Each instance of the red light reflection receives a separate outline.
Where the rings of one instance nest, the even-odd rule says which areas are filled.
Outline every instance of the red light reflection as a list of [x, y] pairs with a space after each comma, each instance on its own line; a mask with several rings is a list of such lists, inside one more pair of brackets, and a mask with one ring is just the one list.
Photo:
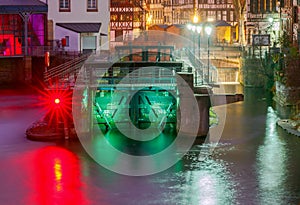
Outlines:
[[34, 194], [35, 196], [33, 197], [37, 204], [50, 205], [56, 204], [69, 205], [79, 205], [88, 204], [88, 202], [85, 198], [82, 192], [83, 185], [80, 180], [80, 170], [79, 161], [77, 157], [72, 153], [62, 148], [57, 147], [53, 146], [49, 146], [38, 151], [34, 160], [35, 166], [32, 173], [34, 181], [33, 180], [35, 190]]

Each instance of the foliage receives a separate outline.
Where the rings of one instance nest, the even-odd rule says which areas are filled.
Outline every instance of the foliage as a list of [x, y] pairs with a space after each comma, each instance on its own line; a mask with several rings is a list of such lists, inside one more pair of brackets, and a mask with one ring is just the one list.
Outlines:
[[212, 106], [209, 111], [210, 123], [209, 121], [210, 127], [212, 127], [218, 125], [219, 119], [218, 121], [218, 117], [216, 113], [213, 109]]
[[272, 55], [272, 59], [275, 64], [274, 73], [275, 81], [281, 82], [283, 84], [289, 86], [296, 86], [296, 87], [300, 86], [300, 74], [299, 70], [300, 66], [300, 56], [297, 47], [293, 46], [291, 42], [290, 37], [287, 33], [285, 33], [279, 38], [279, 42], [281, 47], [281, 52]]
[[266, 52], [264, 57], [263, 59], [261, 55], [260, 58], [261, 66], [260, 64], [262, 74], [266, 77], [266, 81], [265, 88], [270, 91], [273, 88], [274, 84], [274, 70], [276, 66], [276, 64], [270, 59], [272, 58], [270, 54]]
[[276, 53], [272, 55], [272, 61], [274, 64], [274, 80], [280, 82], [284, 84], [286, 84], [286, 77], [284, 73], [283, 67], [283, 63], [284, 57], [283, 53]]

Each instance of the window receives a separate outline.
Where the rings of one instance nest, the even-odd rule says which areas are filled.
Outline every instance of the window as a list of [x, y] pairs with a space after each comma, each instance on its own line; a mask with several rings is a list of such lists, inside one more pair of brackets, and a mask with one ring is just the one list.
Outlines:
[[221, 17], [221, 11], [217, 11], [217, 20], [222, 20]]
[[234, 21], [234, 12], [232, 11], [230, 11], [230, 21]]
[[227, 21], [227, 12], [228, 11], [224, 10], [222, 12], [222, 20]]
[[66, 42], [66, 47], [69, 47], [69, 36], [65, 36]]
[[59, 11], [62, 12], [70, 12], [71, 10], [70, 4], [70, 0], [59, 0]]
[[87, 11], [92, 11], [93, 12], [98, 11], [97, 0], [87, 0]]

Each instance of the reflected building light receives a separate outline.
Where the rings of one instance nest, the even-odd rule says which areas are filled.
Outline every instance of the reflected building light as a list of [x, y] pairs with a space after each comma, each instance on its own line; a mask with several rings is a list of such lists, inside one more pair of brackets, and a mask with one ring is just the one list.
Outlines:
[[[257, 155], [258, 179], [259, 187], [261, 194], [261, 204], [267, 204], [273, 201], [283, 201], [285, 196], [282, 192], [282, 190], [285, 190], [284, 183], [285, 185], [286, 169], [285, 165], [287, 158], [285, 144], [280, 139], [277, 132], [276, 127], [276, 122], [278, 118], [275, 112], [272, 107], [269, 107], [268, 110], [266, 122], [266, 126], [265, 139], [263, 144], [259, 147]], [[268, 192], [265, 191], [268, 190]]]
[[200, 164], [197, 170], [188, 171], [190, 174], [186, 177], [187, 184], [185, 192], [181, 193], [185, 195], [185, 197], [189, 198], [189, 204], [206, 205], [231, 204], [236, 204], [236, 200], [235, 195], [236, 191], [234, 187], [233, 183], [229, 176], [230, 176], [228, 171], [223, 163], [208, 159]]
[[216, 193], [216, 182], [214, 178], [208, 173], [207, 174], [200, 178], [199, 183], [198, 181], [198, 186], [202, 193], [201, 192], [201, 197], [199, 201], [199, 205], [213, 205], [217, 204], [217, 199], [218, 193]]
[[62, 177], [62, 173], [61, 160], [57, 158], [55, 158], [54, 163], [54, 168], [55, 178], [56, 186], [55, 184], [56, 190], [57, 191], [59, 192], [62, 191], [62, 181], [61, 183]]

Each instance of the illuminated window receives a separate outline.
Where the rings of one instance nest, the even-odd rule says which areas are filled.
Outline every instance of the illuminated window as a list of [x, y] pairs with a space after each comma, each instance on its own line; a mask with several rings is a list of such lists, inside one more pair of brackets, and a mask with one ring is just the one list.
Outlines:
[[62, 12], [70, 12], [71, 11], [70, 0], [59, 0], [59, 11]]
[[230, 21], [234, 21], [234, 12], [232, 11], [230, 11]]
[[228, 11], [224, 10], [222, 12], [222, 20], [227, 21], [227, 12]]
[[217, 20], [221, 20], [221, 11], [217, 11]]
[[36, 13], [31, 15], [28, 20], [28, 34], [26, 41], [25, 38], [24, 30], [23, 28], [24, 24], [22, 18], [17, 14], [0, 14], [0, 56], [9, 56], [20, 55], [24, 54], [25, 48], [25, 40], [27, 43], [27, 49], [28, 55], [31, 55], [34, 50], [40, 46], [44, 46], [45, 40], [45, 18], [46, 18], [45, 14], [40, 14]]
[[98, 11], [97, 0], [87, 0], [87, 11], [92, 11], [93, 12]]

